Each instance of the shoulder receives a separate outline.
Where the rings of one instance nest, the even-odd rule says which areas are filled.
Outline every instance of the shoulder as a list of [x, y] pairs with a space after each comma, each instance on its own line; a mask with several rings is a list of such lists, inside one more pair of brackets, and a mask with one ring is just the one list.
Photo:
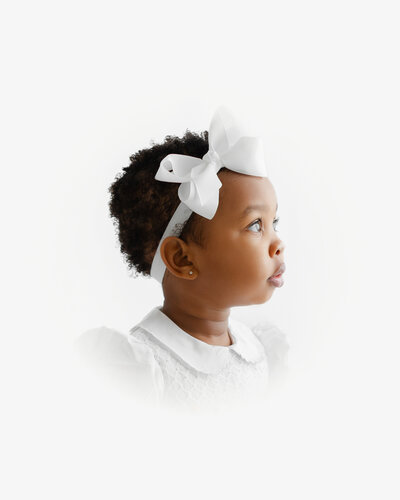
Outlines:
[[74, 340], [74, 353], [77, 358], [90, 362], [106, 364], [116, 364], [134, 362], [140, 363], [153, 362], [154, 358], [151, 351], [146, 344], [137, 340], [130, 339], [126, 334], [108, 327], [103, 326], [84, 331]]
[[269, 320], [266, 320], [251, 327], [251, 329], [263, 346], [267, 357], [270, 370], [272, 376], [277, 376], [286, 372], [287, 368], [288, 355], [290, 347], [285, 333], [277, 326]]
[[78, 366], [97, 375], [101, 376], [102, 380], [106, 379], [108, 383], [116, 384], [120, 388], [146, 395], [150, 398], [155, 397], [163, 391], [163, 375], [150, 347], [139, 340], [131, 338], [127, 335], [115, 329], [103, 326], [84, 331], [74, 340], [73, 349], [73, 357]]
[[114, 329], [103, 326], [86, 330], [77, 337], [74, 342], [74, 353], [76, 357], [86, 361], [108, 363], [127, 361], [132, 357], [132, 353], [126, 337], [124, 334]]

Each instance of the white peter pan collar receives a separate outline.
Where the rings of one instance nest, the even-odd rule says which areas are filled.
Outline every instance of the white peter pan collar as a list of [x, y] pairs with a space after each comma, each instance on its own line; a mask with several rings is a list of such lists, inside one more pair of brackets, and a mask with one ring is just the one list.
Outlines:
[[233, 341], [232, 346], [219, 346], [211, 345], [194, 337], [186, 332], [182, 329], [160, 310], [163, 307], [161, 305], [152, 309], [131, 331], [139, 327], [147, 331], [159, 342], [170, 350], [182, 360], [197, 370], [206, 373], [215, 373], [222, 369], [228, 362], [232, 354], [229, 350], [236, 353], [247, 362], [252, 363], [256, 363], [265, 358], [265, 351], [263, 346], [249, 327], [236, 319], [229, 317], [228, 322], [230, 335]]

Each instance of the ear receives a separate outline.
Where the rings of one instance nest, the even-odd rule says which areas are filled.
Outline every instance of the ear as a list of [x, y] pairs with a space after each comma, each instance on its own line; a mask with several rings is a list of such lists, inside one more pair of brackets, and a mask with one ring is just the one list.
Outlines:
[[[179, 237], [171, 236], [164, 239], [160, 248], [160, 255], [166, 267], [174, 276], [185, 279], [193, 279], [196, 275], [194, 267], [194, 264], [191, 259], [190, 247]], [[189, 271], [193, 271], [193, 275], [189, 274]]]

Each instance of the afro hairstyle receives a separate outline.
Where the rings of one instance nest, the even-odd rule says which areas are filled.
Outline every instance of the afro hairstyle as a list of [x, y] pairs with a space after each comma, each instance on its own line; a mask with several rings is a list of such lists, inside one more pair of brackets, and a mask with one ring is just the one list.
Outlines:
[[[167, 135], [162, 143], [158, 144], [151, 142], [151, 148], [141, 149], [130, 157], [131, 164], [123, 169], [123, 173], [118, 173], [108, 191], [112, 194], [109, 203], [110, 215], [116, 228], [121, 250], [129, 270], [136, 269], [136, 276], [140, 274], [146, 277], [151, 277], [150, 273], [152, 261], [159, 243], [168, 224], [180, 202], [178, 195], [179, 183], [156, 181], [155, 176], [162, 159], [169, 154], [181, 154], [201, 158], [206, 154], [209, 148], [207, 130], [198, 134], [187, 130], [182, 138], [172, 135]], [[205, 244], [204, 232], [202, 226], [203, 217], [193, 212], [181, 229], [179, 238], [186, 242], [190, 240], [204, 248]], [[224, 166], [219, 170], [228, 170]]]

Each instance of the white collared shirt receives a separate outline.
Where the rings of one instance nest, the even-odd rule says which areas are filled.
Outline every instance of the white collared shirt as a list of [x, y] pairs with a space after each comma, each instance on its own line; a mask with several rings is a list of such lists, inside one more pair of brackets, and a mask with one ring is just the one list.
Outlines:
[[228, 330], [234, 344], [227, 346], [215, 346], [199, 340], [183, 330], [161, 311], [162, 306], [156, 306], [148, 314], [125, 335], [107, 327], [96, 328], [83, 333], [75, 343], [75, 351], [81, 359], [107, 369], [120, 386], [124, 386], [136, 396], [140, 395], [144, 400], [160, 405], [189, 411], [218, 410], [233, 406], [260, 401], [266, 397], [271, 376], [285, 369], [286, 358], [288, 347], [284, 334], [273, 324], [266, 322], [252, 329], [241, 322], [230, 317], [228, 321]]

